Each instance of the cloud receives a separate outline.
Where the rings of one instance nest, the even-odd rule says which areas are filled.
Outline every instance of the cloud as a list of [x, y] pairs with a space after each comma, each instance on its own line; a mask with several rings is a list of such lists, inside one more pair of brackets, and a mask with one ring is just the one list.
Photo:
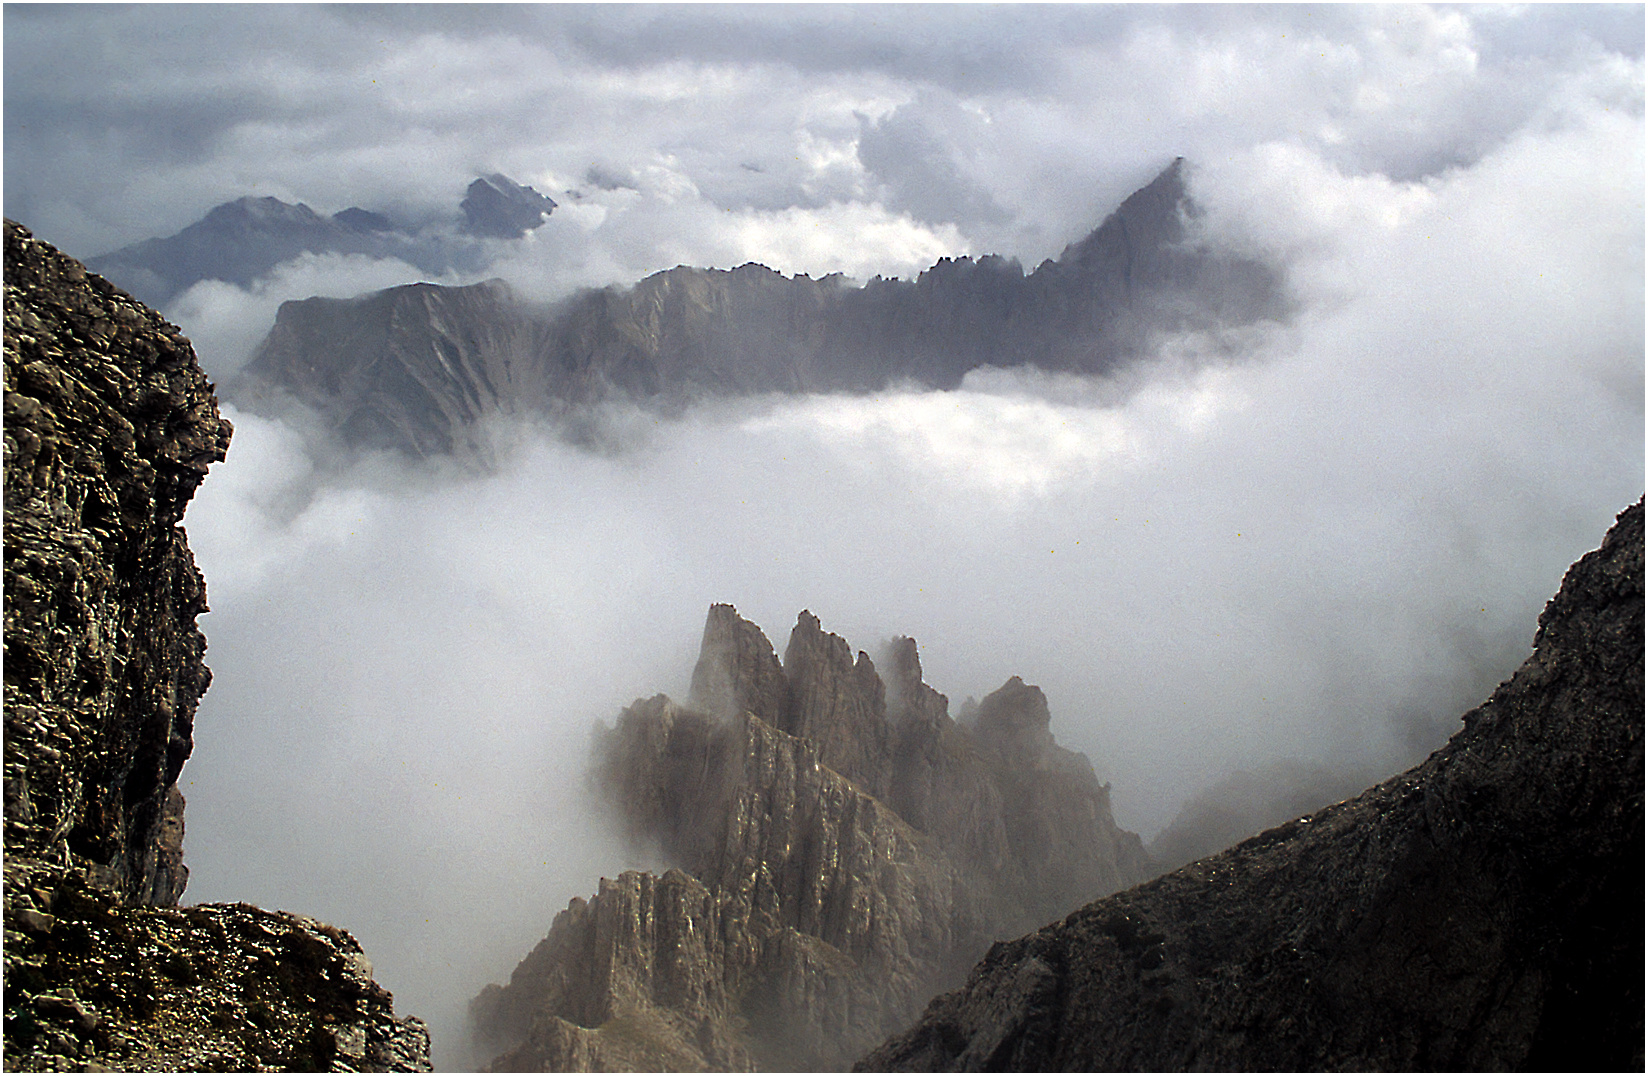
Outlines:
[[1271, 249], [1286, 260], [1303, 312], [1227, 357], [1182, 339], [1126, 384], [986, 369], [956, 390], [729, 402], [672, 419], [618, 414], [622, 449], [588, 453], [532, 428], [501, 431], [504, 465], [484, 478], [381, 456], [341, 465], [283, 426], [238, 413], [236, 445], [204, 486], [186, 520], [215, 609], [205, 620], [215, 673], [189, 766], [191, 899], [249, 899], [330, 917], [359, 934], [403, 1008], [432, 1016], [443, 1050], [457, 1051], [462, 1000], [525, 953], [564, 902], [627, 864], [580, 796], [587, 730], [638, 696], [685, 691], [706, 606], [731, 600], [781, 645], [802, 607], [862, 648], [898, 632], [917, 637], [929, 681], [958, 701], [1019, 674], [1047, 690], [1059, 740], [1087, 753], [1113, 789], [1119, 822], [1150, 837], [1197, 790], [1281, 758], [1320, 768], [1390, 773], [1429, 752], [1527, 651], [1537, 614], [1564, 571], [1643, 488], [1642, 118], [1639, 65], [1576, 79], [1538, 119], [1471, 165], [1415, 181], [1363, 175], [1294, 142], [1264, 143], [1193, 170], [1207, 241]]
[[[12, 9], [6, 19], [5, 109], [7, 211], [74, 254], [87, 256], [184, 227], [217, 202], [263, 193], [333, 212], [349, 205], [449, 213], [473, 175], [498, 170], [560, 198], [597, 164], [627, 172], [670, 159], [709, 203], [732, 213], [875, 201], [931, 225], [954, 224], [971, 248], [1018, 256], [1029, 265], [1054, 254], [1175, 154], [1211, 161], [1267, 140], [1297, 143], [1348, 171], [1414, 178], [1474, 160], [1521, 126], [1571, 72], [1613, 54], [1629, 65], [1641, 56], [1641, 27], [1607, 9], [1496, 11], [1381, 7], [1239, 9], [1063, 7], [855, 9], [607, 8], [480, 9], [435, 5], [377, 11], [367, 7]], [[681, 260], [702, 265], [717, 248], [713, 238]]]

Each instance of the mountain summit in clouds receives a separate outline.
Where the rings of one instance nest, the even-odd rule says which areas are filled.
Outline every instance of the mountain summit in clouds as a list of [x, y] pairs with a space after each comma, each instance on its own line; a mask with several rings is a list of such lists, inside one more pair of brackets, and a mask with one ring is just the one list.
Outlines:
[[656, 847], [672, 868], [660, 875], [630, 870], [601, 882], [597, 896], [573, 900], [505, 985], [489, 985], [471, 1005], [478, 1045], [499, 1071], [835, 1070], [902, 1023], [1000, 936], [1061, 914], [1073, 904], [1148, 876], [1151, 864], [1138, 837], [1114, 824], [1108, 795], [1086, 757], [1055, 744], [1045, 696], [1016, 677], [952, 719], [946, 698], [925, 683], [914, 640], [895, 639], [878, 662], [801, 612], [780, 662], [765, 634], [728, 604], [710, 610], [686, 705], [662, 695], [635, 702], [599, 740], [594, 771], [609, 808], [642, 847]]
[[86, 264], [151, 306], [163, 306], [200, 281], [216, 280], [247, 287], [279, 265], [305, 254], [362, 255], [377, 259], [395, 258], [431, 275], [479, 264], [474, 237], [513, 239], [538, 226], [556, 206], [549, 198], [498, 173], [474, 180], [461, 204], [463, 236], [444, 234], [437, 227], [419, 228], [398, 223], [386, 214], [352, 206], [328, 217], [303, 204], [290, 204], [273, 197], [245, 197], [214, 207], [204, 218], [172, 236], [146, 240], [89, 260]]
[[315, 410], [356, 444], [396, 447], [420, 457], [472, 446], [477, 422], [496, 414], [556, 414], [574, 406], [615, 398], [671, 406], [706, 397], [823, 391], [874, 391], [899, 382], [954, 389], [969, 371], [990, 365], [1102, 376], [1150, 353], [1165, 334], [1218, 332], [1285, 315], [1280, 279], [1268, 266], [1201, 246], [1188, 224], [1197, 211], [1185, 192], [1182, 160], [1176, 160], [1083, 239], [1026, 275], [1018, 262], [995, 256], [943, 259], [911, 281], [876, 278], [860, 287], [839, 276], [790, 278], [755, 263], [728, 270], [676, 267], [628, 287], [586, 291], [548, 310], [529, 307], [497, 283], [452, 289], [419, 283], [346, 300], [316, 298], [282, 304], [273, 330], [227, 394], [239, 405], [267, 411], [292, 399]]
[[471, 183], [460, 206], [465, 216], [465, 230], [475, 235], [495, 238], [514, 239], [541, 225], [556, 206], [555, 202], [530, 187], [518, 184], [503, 175], [494, 173], [477, 179]]

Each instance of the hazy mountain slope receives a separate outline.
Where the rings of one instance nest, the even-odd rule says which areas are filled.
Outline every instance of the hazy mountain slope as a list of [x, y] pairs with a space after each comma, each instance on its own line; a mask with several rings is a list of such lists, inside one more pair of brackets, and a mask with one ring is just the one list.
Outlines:
[[865, 1070], [1493, 1069], [1640, 1070], [1643, 1062], [1643, 504], [1624, 511], [1600, 548], [1576, 562], [1540, 618], [1534, 653], [1426, 762], [1350, 800], [1305, 816], [1142, 886], [1090, 904], [1025, 938], [995, 946], [961, 990], [936, 999], [918, 1023], [862, 1059]]
[[661, 877], [632, 871], [608, 881], [591, 901], [575, 900], [505, 986], [489, 986], [472, 1005], [478, 1042], [499, 1051], [494, 1069], [839, 1068], [959, 975], [995, 936], [1150, 873], [1139, 838], [1116, 828], [1088, 760], [1053, 744], [1044, 697], [1015, 678], [980, 704], [975, 721], [952, 721], [944, 697], [922, 683], [914, 642], [898, 639], [887, 654], [888, 674], [803, 612], [781, 663], [763, 634], [726, 605], [710, 610], [689, 707], [659, 696], [628, 708], [597, 750], [597, 781], [635, 838], [658, 848], [676, 868]]
[[301, 917], [241, 905], [176, 909], [188, 876], [182, 862], [183, 801], [175, 782], [192, 749], [194, 712], [210, 678], [195, 617], [206, 609], [204, 585], [178, 523], [210, 464], [224, 458], [231, 434], [188, 341], [164, 320], [9, 220], [5, 225], [5, 1062], [8, 1070], [325, 1068], [428, 1069], [428, 1034], [417, 1019], [396, 1019], [389, 994], [371, 980], [371, 967], [348, 934]]
[[[584, 292], [547, 311], [506, 310], [508, 302], [468, 310], [472, 319], [526, 319], [543, 326], [531, 354], [510, 345], [487, 350], [489, 334], [476, 320], [431, 331], [473, 339], [483, 347], [470, 364], [506, 372], [514, 394], [495, 408], [506, 413], [555, 413], [565, 407], [610, 397], [668, 404], [709, 396], [818, 391], [869, 391], [902, 381], [949, 389], [978, 366], [1029, 366], [1099, 375], [1148, 353], [1161, 333], [1212, 331], [1283, 316], [1286, 309], [1277, 275], [1260, 264], [1215, 253], [1191, 243], [1184, 222], [1196, 211], [1185, 196], [1181, 162], [1175, 162], [1087, 237], [1029, 275], [1001, 257], [945, 259], [910, 282], [876, 279], [859, 288], [837, 276], [788, 278], [755, 264], [729, 271], [680, 267], [648, 277], [633, 287]], [[362, 411], [455, 416], [470, 406], [464, 384], [415, 331], [388, 331], [362, 299], [359, 325], [343, 327], [334, 300], [283, 303], [274, 330], [228, 391], [231, 400], [262, 408], [285, 395], [317, 410], [331, 427], [353, 432], [365, 442], [425, 454], [431, 445], [463, 440], [445, 429], [384, 428], [356, 418]], [[333, 336], [350, 340], [348, 347], [327, 346]], [[416, 399], [385, 403], [410, 390]]]
[[[401, 226], [385, 216], [354, 206], [328, 217], [303, 204], [289, 204], [272, 197], [247, 197], [216, 206], [205, 217], [170, 237], [149, 239], [88, 260], [86, 265], [152, 306], [163, 306], [201, 280], [219, 280], [245, 287], [277, 266], [306, 253], [352, 255], [399, 259], [429, 274], [439, 274], [456, 267], [472, 271], [480, 265], [475, 240]], [[512, 239], [539, 225], [556, 204], [536, 191], [496, 174], [474, 180], [461, 204], [462, 220], [452, 222], [470, 236]]]

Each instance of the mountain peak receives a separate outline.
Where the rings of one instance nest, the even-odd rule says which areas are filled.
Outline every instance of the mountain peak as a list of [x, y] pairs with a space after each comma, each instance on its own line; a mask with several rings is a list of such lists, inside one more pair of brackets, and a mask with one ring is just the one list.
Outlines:
[[465, 227], [472, 235], [509, 239], [518, 238], [541, 225], [556, 207], [556, 203], [531, 187], [518, 184], [498, 172], [475, 179], [469, 186], [461, 205], [465, 218]]

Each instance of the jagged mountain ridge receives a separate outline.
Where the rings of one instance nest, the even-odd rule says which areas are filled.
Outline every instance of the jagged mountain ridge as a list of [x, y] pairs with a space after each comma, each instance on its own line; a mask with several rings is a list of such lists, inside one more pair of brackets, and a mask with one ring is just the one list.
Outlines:
[[[430, 285], [412, 285], [350, 300], [311, 299], [283, 304], [271, 333], [227, 393], [236, 405], [269, 412], [294, 399], [362, 442], [428, 456], [475, 447], [474, 425], [495, 414], [551, 414], [612, 397], [670, 406], [706, 396], [876, 390], [901, 382], [951, 389], [977, 367], [1027, 365], [1051, 371], [1102, 375], [1147, 352], [1158, 333], [1221, 330], [1287, 314], [1278, 274], [1258, 262], [1219, 254], [1197, 245], [1186, 223], [1198, 212], [1185, 194], [1182, 161], [1176, 161], [1082, 240], [1026, 275], [1017, 262], [995, 257], [943, 259], [913, 281], [874, 279], [860, 288], [839, 275], [789, 278], [755, 263], [729, 270], [676, 267], [635, 284], [584, 292], [547, 310], [530, 308], [496, 283], [429, 294]], [[331, 334], [353, 319], [348, 349], [330, 346]], [[486, 328], [491, 323], [529, 326], [504, 338]], [[378, 312], [387, 306], [398, 314], [387, 322]]]
[[[291, 205], [273, 197], [249, 196], [216, 206], [201, 219], [169, 237], [149, 239], [87, 260], [86, 265], [153, 307], [163, 307], [196, 283], [212, 279], [247, 287], [279, 265], [306, 253], [355, 255], [399, 259], [426, 273], [437, 275], [455, 269], [477, 271], [482, 254], [473, 240], [399, 224], [387, 215], [353, 206], [327, 217], [301, 203]], [[472, 237], [513, 239], [540, 225], [556, 206], [553, 200], [500, 174], [476, 178], [463, 198], [458, 231]]]
[[635, 840], [656, 846], [675, 867], [662, 876], [632, 871], [603, 882], [594, 899], [574, 901], [504, 986], [489, 986], [471, 1005], [479, 1043], [499, 1052], [493, 1069], [840, 1068], [966, 968], [992, 939], [1150, 873], [1140, 839], [1114, 826], [1107, 795], [1086, 759], [1053, 743], [1044, 696], [1015, 677], [959, 722], [949, 717], [947, 699], [922, 682], [916, 645], [909, 638], [892, 642], [880, 667], [801, 613], [781, 663], [761, 630], [724, 605], [711, 608], [687, 706], [660, 696], [636, 702], [602, 738], [596, 753], [596, 782]]
[[416, 1018], [399, 1018], [356, 941], [346, 933], [303, 917], [240, 905], [176, 908], [188, 876], [182, 861], [183, 805], [177, 778], [192, 749], [195, 707], [211, 679], [195, 617], [206, 609], [204, 585], [178, 522], [211, 463], [225, 458], [231, 433], [187, 339], [152, 311], [8, 219], [5, 223], [4, 1051], [7, 1070], [428, 1070], [428, 1032]]
[[1533, 655], [1428, 760], [1356, 797], [1287, 823], [1151, 882], [1087, 905], [1029, 936], [995, 946], [961, 990], [935, 999], [919, 1022], [863, 1058], [864, 1071], [1481, 1070], [1641, 1071], [1643, 1063], [1643, 660], [1643, 502], [1621, 514], [1600, 548], [1575, 563], [1540, 617]]

